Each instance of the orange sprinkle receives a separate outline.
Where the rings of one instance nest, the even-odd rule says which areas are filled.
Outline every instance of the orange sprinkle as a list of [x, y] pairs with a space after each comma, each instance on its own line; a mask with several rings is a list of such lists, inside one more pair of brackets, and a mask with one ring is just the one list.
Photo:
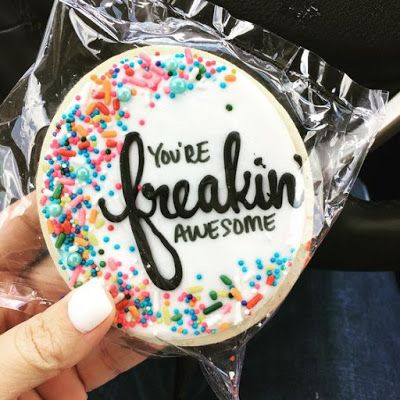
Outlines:
[[49, 235], [50, 234], [54, 233], [54, 226], [51, 220], [47, 220], [47, 226]]
[[138, 95], [137, 94], [137, 90], [134, 88], [131, 89], [131, 94], [134, 96]]
[[110, 138], [115, 137], [117, 136], [117, 132], [112, 130], [113, 131], [103, 131], [101, 134], [102, 137], [105, 138]]
[[107, 147], [112, 148], [116, 147], [117, 146], [117, 142], [111, 139], [107, 139], [106, 144]]
[[91, 103], [87, 106], [85, 111], [86, 115], [89, 115], [95, 110], [97, 102], [93, 102]]
[[96, 209], [92, 209], [89, 216], [89, 222], [93, 224], [96, 222], [97, 216], [97, 211]]
[[170, 301], [169, 300], [165, 300], [164, 302], [164, 306], [169, 306], [170, 305]]
[[105, 115], [109, 115], [109, 110], [105, 104], [101, 102], [97, 102], [96, 104], [96, 108], [103, 114]]
[[224, 323], [220, 324], [220, 325], [218, 330], [221, 332], [227, 330], [230, 326], [230, 324], [228, 323]]
[[96, 84], [102, 85], [103, 83], [103, 81], [96, 76], [98, 75], [91, 75], [90, 79], [91, 78]]
[[140, 314], [136, 306], [134, 305], [132, 305], [128, 307], [129, 311], [134, 318], [135, 319], [136, 319], [140, 318]]
[[249, 309], [252, 309], [258, 302], [262, 300], [263, 296], [262, 294], [258, 293], [255, 296], [248, 301], [246, 306], [248, 310]]
[[82, 238], [76, 237], [75, 238], [75, 243], [79, 245], [84, 247], [88, 245], [89, 243], [88, 241]]
[[236, 81], [236, 76], [232, 75], [226, 75], [224, 79], [225, 79], [226, 82], [232, 82]]
[[72, 150], [64, 149], [59, 149], [58, 152], [58, 154], [66, 157], [72, 157], [76, 155], [76, 152]]
[[106, 115], [102, 115], [102, 120], [106, 122], [110, 122], [111, 121], [111, 117]]
[[235, 300], [240, 301], [243, 299], [242, 295], [238, 289], [234, 288], [233, 287], [230, 291], [230, 292], [235, 299]]
[[111, 103], [111, 84], [109, 80], [105, 80], [104, 82], [103, 80], [103, 85], [105, 94], [104, 101], [105, 104], [108, 105]]
[[82, 136], [86, 137], [88, 134], [87, 130], [82, 126], [80, 125], [75, 125], [74, 130], [81, 136]]

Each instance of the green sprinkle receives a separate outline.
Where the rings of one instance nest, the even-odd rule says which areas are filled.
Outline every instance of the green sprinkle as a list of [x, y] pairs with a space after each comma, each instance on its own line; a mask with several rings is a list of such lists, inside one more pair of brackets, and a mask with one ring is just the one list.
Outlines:
[[74, 286], [74, 288], [78, 288], [78, 287], [82, 286], [83, 282], [82, 284], [82, 281], [77, 281]]
[[55, 246], [57, 249], [61, 248], [61, 247], [65, 240], [66, 236], [64, 233], [60, 233], [60, 234], [57, 239], [55, 245]]
[[180, 320], [182, 319], [182, 315], [180, 314], [175, 314], [171, 317], [171, 321], [175, 321], [175, 322]]
[[100, 267], [104, 268], [106, 266], [106, 262], [104, 261], [100, 261], [99, 266], [100, 264]]
[[63, 185], [62, 184], [58, 184], [55, 189], [52, 196], [54, 199], [58, 199], [60, 196], [63, 189]]
[[232, 280], [228, 277], [225, 275], [221, 275], [220, 278], [223, 283], [229, 286], [232, 285]]
[[209, 292], [209, 295], [212, 300], [216, 300], [218, 297], [218, 295], [216, 291], [213, 290]]
[[203, 312], [206, 316], [207, 315], [215, 311], [223, 306], [222, 302], [216, 302], [203, 310]]
[[225, 108], [226, 108], [227, 111], [232, 111], [233, 110], [233, 106], [231, 104], [227, 104]]

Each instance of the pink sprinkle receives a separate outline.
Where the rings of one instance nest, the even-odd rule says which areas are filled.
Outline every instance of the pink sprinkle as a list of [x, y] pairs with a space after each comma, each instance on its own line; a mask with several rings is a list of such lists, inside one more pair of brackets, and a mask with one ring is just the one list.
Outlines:
[[170, 92], [170, 88], [168, 87], [164, 87], [164, 89], [163, 90], [165, 94], [169, 94]]
[[185, 53], [186, 60], [188, 64], [192, 64], [193, 62], [193, 58], [190, 48], [185, 48], [184, 54]]
[[150, 102], [149, 104], [150, 108], [154, 108], [155, 107], [155, 103], [154, 102]]
[[81, 100], [81, 96], [79, 95], [78, 95], [74, 98], [78, 101]]
[[164, 299], [169, 299], [170, 297], [169, 293], [164, 293], [163, 296]]
[[117, 183], [116, 182], [115, 187], [117, 190], [121, 190], [122, 188], [122, 184], [121, 183]]
[[151, 60], [150, 56], [143, 52], [141, 53], [139, 54], [141, 55], [139, 55], [142, 60], [145, 61], [149, 63], [151, 62]]
[[139, 125], [141, 125], [141, 126], [145, 125], [145, 120], [141, 119], [140, 121], [139, 119]]
[[162, 77], [165, 75], [165, 71], [161, 68], [156, 66], [157, 65], [151, 65], [150, 68], [151, 71], [158, 75]]
[[81, 272], [82, 268], [83, 267], [79, 266], [73, 271], [70, 280], [70, 286], [74, 286], [76, 284], [78, 277]]
[[142, 77], [145, 79], [151, 79], [153, 75], [150, 71], [145, 71], [142, 73]]
[[85, 225], [86, 216], [86, 212], [82, 207], [80, 210], [79, 208], [78, 215], [79, 223], [81, 226]]
[[109, 258], [107, 261], [107, 264], [109, 268], [113, 271], [115, 271], [117, 269], [117, 265], [115, 260], [113, 258]]
[[134, 77], [127, 79], [128, 82], [139, 87], [143, 87], [143, 88], [147, 86], [147, 84], [146, 82], [135, 77]]
[[47, 200], [47, 196], [42, 196], [40, 200], [40, 204], [43, 206], [46, 204]]
[[75, 184], [75, 180], [71, 178], [67, 178], [63, 177], [65, 178], [60, 178], [59, 181], [61, 184], [66, 185], [73, 186]]
[[80, 195], [78, 196], [70, 202], [70, 206], [73, 208], [77, 206], [79, 204], [84, 200], [84, 196], [82, 195]]
[[199, 309], [203, 311], [205, 308], [206, 308], [204, 304], [200, 304], [199, 307]]
[[231, 311], [232, 307], [233, 306], [229, 303], [226, 303], [222, 308], [221, 310], [222, 314], [227, 314]]

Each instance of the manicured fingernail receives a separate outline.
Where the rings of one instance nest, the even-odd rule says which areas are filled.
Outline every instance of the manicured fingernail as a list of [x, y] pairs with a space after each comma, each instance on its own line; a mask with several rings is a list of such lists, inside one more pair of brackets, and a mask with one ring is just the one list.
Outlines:
[[77, 330], [83, 333], [89, 332], [99, 325], [109, 316], [112, 311], [113, 307], [99, 279], [93, 278], [82, 286], [74, 291], [68, 303], [68, 315], [71, 322]]

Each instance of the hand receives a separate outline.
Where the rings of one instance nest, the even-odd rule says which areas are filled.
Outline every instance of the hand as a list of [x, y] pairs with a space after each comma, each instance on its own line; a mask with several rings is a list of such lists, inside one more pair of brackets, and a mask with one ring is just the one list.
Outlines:
[[[98, 280], [94, 279], [66, 296], [61, 300], [43, 312], [21, 323], [24, 314], [0, 308], [0, 333], [4, 332], [0, 337], [0, 400], [18, 399], [23, 400], [72, 400], [87, 399], [87, 392], [105, 383], [124, 371], [143, 361], [145, 357], [114, 343], [109, 337], [105, 337], [114, 319], [114, 303]], [[53, 296], [66, 291], [65, 285], [48, 257], [38, 263], [34, 263], [44, 248], [33, 194], [7, 208], [0, 216], [0, 275], [2, 281], [15, 282], [24, 277], [23, 284], [30, 283], [34, 288], [42, 287]], [[45, 277], [46, 284], [38, 284]], [[0, 293], [0, 306], [3, 300]]]

